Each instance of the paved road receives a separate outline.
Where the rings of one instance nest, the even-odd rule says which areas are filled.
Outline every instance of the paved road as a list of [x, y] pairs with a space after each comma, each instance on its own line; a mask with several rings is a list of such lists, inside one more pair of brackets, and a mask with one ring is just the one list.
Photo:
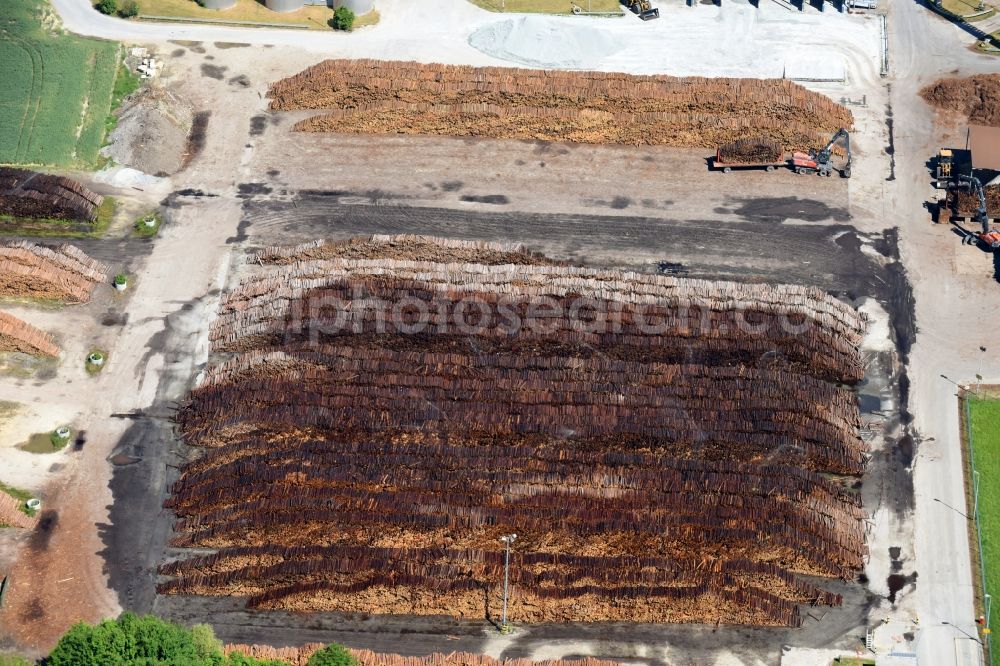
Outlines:
[[[523, 65], [564, 69], [568, 58], [580, 58], [580, 54], [570, 51], [558, 60], [548, 60], [552, 40], [581, 26], [598, 29], [617, 45], [617, 51], [587, 67], [598, 70], [651, 74], [762, 77], [796, 76], [808, 79], [835, 77], [868, 78], [878, 71], [879, 29], [874, 20], [843, 14], [808, 11], [790, 13], [768, 2], [757, 9], [745, 2], [726, 2], [724, 7], [706, 6], [687, 7], [679, 3], [662, 4], [662, 21], [643, 22], [630, 15], [618, 18], [531, 17], [530, 36], [514, 41], [547, 45], [527, 54], [529, 60], [503, 61], [478, 51], [467, 42], [474, 30], [509, 18], [481, 10], [465, 0], [379, 0], [380, 24], [351, 34], [317, 31], [267, 29], [127, 21], [101, 15], [92, 8], [89, 0], [51, 0], [68, 30], [81, 34], [133, 42], [164, 42], [170, 40], [249, 43], [300, 48], [332, 57], [371, 58], [482, 65]], [[726, 49], [703, 49], [704, 44], [717, 40], [720, 34], [726, 35]], [[809, 34], [813, 48], [803, 51], [798, 45], [802, 34]]]

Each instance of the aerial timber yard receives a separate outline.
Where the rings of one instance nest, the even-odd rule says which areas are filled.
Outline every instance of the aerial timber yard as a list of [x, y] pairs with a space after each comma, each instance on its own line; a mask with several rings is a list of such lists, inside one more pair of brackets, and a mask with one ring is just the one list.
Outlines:
[[[136, 18], [105, 15], [85, 0], [12, 0], [0, 58], [8, 105], [0, 107], [0, 612], [0, 656], [83, 664], [73, 631], [132, 611], [183, 627], [210, 624], [223, 664], [239, 655], [306, 665], [336, 642], [363, 666], [613, 666], [908, 664], [959, 666], [1000, 662], [990, 643], [990, 593], [1000, 585], [1000, 479], [992, 477], [989, 410], [1000, 392], [994, 341], [999, 268], [992, 243], [1000, 188], [1000, 69], [991, 4], [872, 2], [576, 2], [435, 0], [332, 3], [358, 11], [354, 30], [333, 30], [334, 8], [317, 5], [140, 0]], [[77, 60], [82, 84], [65, 83]]]

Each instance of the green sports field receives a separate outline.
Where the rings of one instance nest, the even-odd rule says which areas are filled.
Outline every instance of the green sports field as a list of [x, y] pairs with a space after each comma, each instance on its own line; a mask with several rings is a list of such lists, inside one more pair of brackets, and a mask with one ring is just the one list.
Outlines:
[[[993, 599], [1000, 599], [1000, 399], [996, 399], [990, 390], [990, 398], [977, 399], [974, 395], [968, 398], [968, 403], [975, 468], [979, 473], [979, 508], [986, 589]], [[1000, 650], [996, 641], [992, 641], [991, 659], [993, 666], [1000, 666]], [[995, 628], [997, 613], [992, 613], [991, 623]]]
[[45, 0], [2, 0], [0, 28], [0, 131], [0, 163], [78, 167], [94, 166], [104, 138], [106, 120], [111, 109], [112, 92], [118, 64], [120, 47], [117, 43], [77, 37], [68, 33], [50, 31], [42, 26], [52, 24], [52, 11]]

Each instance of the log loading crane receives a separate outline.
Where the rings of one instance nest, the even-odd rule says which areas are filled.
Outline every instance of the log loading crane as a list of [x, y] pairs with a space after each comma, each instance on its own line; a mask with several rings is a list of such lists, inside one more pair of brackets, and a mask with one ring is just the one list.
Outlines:
[[795, 172], [801, 174], [815, 173], [820, 176], [830, 177], [835, 170], [832, 161], [833, 149], [838, 143], [843, 142], [846, 155], [846, 163], [840, 170], [841, 176], [846, 179], [851, 177], [852, 154], [850, 144], [850, 135], [846, 129], [842, 128], [836, 132], [825, 146], [818, 151], [810, 150], [809, 153], [794, 152], [791, 159], [791, 165]]
[[650, 0], [619, 0], [623, 3], [632, 11], [638, 15], [640, 19], [647, 21], [653, 19], [659, 18], [659, 12], [658, 8], [653, 7]]
[[978, 206], [973, 216], [973, 220], [982, 227], [980, 232], [967, 232], [963, 239], [963, 244], [974, 244], [979, 241], [992, 251], [1000, 248], [1000, 230], [990, 227], [987, 209], [987, 202], [983, 186], [980, 180], [974, 176], [960, 175], [958, 177], [956, 189], [971, 191], [977, 197]]

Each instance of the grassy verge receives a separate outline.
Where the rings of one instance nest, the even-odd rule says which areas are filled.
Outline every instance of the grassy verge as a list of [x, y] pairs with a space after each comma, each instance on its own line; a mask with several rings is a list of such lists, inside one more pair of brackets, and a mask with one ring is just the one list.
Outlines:
[[[978, 0], [941, 0], [941, 8], [950, 13], [963, 18], [978, 14], [983, 10], [979, 9], [979, 4]], [[993, 15], [996, 11], [988, 4], [983, 5], [988, 12], [981, 16], [977, 16], [972, 19], [965, 19], [971, 21], [977, 21], [986, 19]]]
[[3, 0], [2, 8], [3, 25], [0, 40], [0, 143], [0, 163], [52, 166], [89, 167], [96, 163], [103, 140], [106, 120], [111, 110], [113, 86], [120, 57], [120, 46], [114, 42], [84, 38], [67, 33], [57, 34], [43, 26], [43, 17], [52, 11], [45, 0]]
[[572, 4], [579, 6], [585, 11], [602, 12], [620, 12], [622, 8], [618, 0], [567, 0], [470, 0], [473, 4], [489, 11], [502, 12], [567, 14], [571, 12]]
[[66, 238], [90, 238], [102, 236], [107, 230], [114, 218], [117, 207], [117, 201], [112, 197], [105, 197], [97, 212], [97, 219], [93, 223], [56, 219], [34, 218], [22, 218], [4, 215], [0, 215], [0, 236], [32, 236]]
[[35, 516], [35, 510], [28, 508], [25, 503], [32, 498], [32, 494], [27, 491], [22, 490], [2, 482], [0, 482], [0, 492], [3, 492], [19, 500], [19, 509], [24, 513], [30, 516]]
[[334, 12], [327, 6], [308, 6], [296, 11], [284, 13], [271, 11], [265, 7], [263, 3], [255, 0], [237, 0], [235, 7], [222, 10], [205, 9], [192, 0], [138, 0], [140, 10], [139, 17], [172, 17], [204, 19], [237, 23], [283, 23], [308, 27], [319, 30], [330, 30], [329, 22]]
[[357, 16], [353, 25], [353, 30], [357, 30], [359, 28], [375, 25], [380, 21], [380, 12], [376, 9], [361, 15]]
[[105, 122], [105, 137], [113, 131], [117, 125], [118, 121], [118, 115], [114, 111], [118, 109], [126, 98], [138, 89], [141, 85], [141, 79], [134, 73], [123, 62], [118, 66], [112, 91], [111, 106], [111, 113], [109, 113]]
[[[985, 611], [982, 595], [983, 580], [988, 594], [994, 598], [1000, 591], [1000, 395], [990, 391], [984, 391], [981, 398], [968, 393], [961, 404], [961, 420], [963, 443], [963, 454], [966, 464], [966, 492], [969, 516], [973, 514], [975, 504], [973, 470], [978, 471], [979, 485], [978, 503], [979, 523], [982, 536], [982, 569], [980, 565], [979, 542], [974, 522], [969, 520], [969, 535], [976, 600], [976, 615], [982, 615]], [[991, 649], [988, 663], [1000, 666], [1000, 658], [994, 657]]]

